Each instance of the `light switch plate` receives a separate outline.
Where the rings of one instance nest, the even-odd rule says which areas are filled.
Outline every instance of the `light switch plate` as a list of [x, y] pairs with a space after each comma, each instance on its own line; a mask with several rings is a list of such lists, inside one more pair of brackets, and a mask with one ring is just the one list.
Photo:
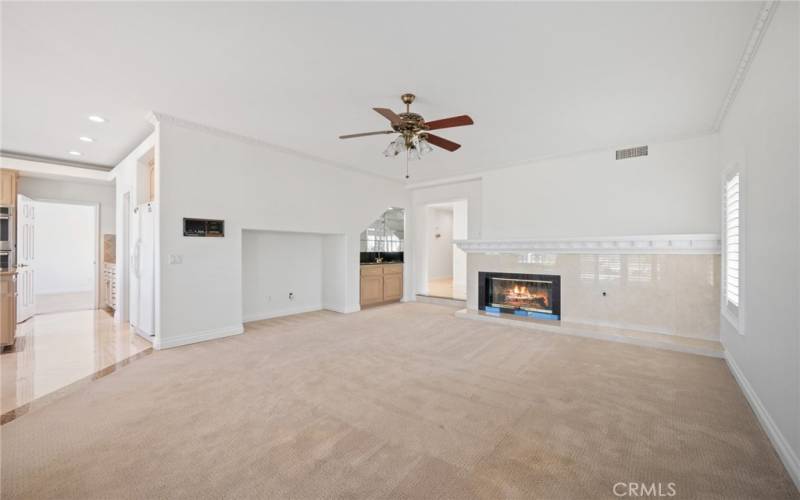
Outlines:
[[173, 265], [182, 263], [182, 255], [174, 254], [170, 254], [169, 257], [169, 264]]

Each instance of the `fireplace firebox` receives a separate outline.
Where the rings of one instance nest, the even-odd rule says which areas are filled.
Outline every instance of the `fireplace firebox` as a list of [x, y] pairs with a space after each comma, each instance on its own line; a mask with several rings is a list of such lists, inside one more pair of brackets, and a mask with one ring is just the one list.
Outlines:
[[479, 309], [491, 313], [505, 313], [534, 318], [560, 320], [560, 276], [548, 275], [505, 273], [479, 272]]

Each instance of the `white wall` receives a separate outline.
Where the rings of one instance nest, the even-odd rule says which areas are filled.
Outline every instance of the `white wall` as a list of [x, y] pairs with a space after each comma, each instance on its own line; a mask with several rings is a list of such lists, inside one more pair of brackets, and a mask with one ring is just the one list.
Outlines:
[[483, 196], [483, 238], [488, 239], [514, 239], [560, 237], [612, 236], [687, 233], [718, 233], [720, 229], [719, 178], [715, 135], [681, 141], [649, 145], [649, 156], [618, 161], [614, 159], [614, 151], [605, 151], [541, 161], [527, 165], [495, 170], [485, 173], [482, 178]]
[[[167, 119], [160, 122], [157, 161], [158, 190], [160, 194], [161, 311], [159, 328], [163, 345], [176, 345], [240, 332], [242, 328], [242, 229], [343, 234], [346, 241], [340, 265], [347, 272], [344, 293], [345, 311], [359, 310], [359, 233], [390, 206], [408, 208], [409, 195], [401, 183], [338, 168], [298, 155], [279, 151], [264, 145]], [[223, 238], [184, 238], [181, 225], [183, 217], [225, 219], [227, 235]], [[168, 265], [169, 254], [182, 255], [182, 264]], [[376, 161], [384, 160], [377, 153]]]
[[[22, 175], [19, 180], [18, 192], [35, 200], [43, 200], [97, 204], [99, 208], [99, 234], [116, 234], [116, 206], [115, 187], [112, 182], [88, 182], [77, 180], [55, 179]], [[99, 296], [97, 300], [104, 301], [104, 290], [100, 283], [101, 277], [100, 268], [101, 264], [98, 260], [95, 286], [98, 286]], [[99, 259], [102, 259], [102, 237], [96, 238]]]
[[[466, 297], [467, 273], [467, 254], [463, 251], [453, 244], [453, 285], [454, 297]], [[467, 239], [468, 235], [468, 216], [467, 218], [468, 207], [466, 199], [453, 203], [453, 240], [460, 240]]]
[[[322, 309], [323, 289], [323, 236], [315, 234], [262, 231], [244, 231], [242, 238], [242, 278], [243, 318], [245, 322]], [[293, 293], [294, 299], [289, 299], [289, 293]]]
[[453, 209], [428, 207], [427, 230], [427, 237], [429, 246], [428, 253], [428, 279], [445, 278], [451, 278], [453, 274]]
[[[800, 186], [798, 140], [800, 129], [798, 122], [798, 70], [798, 25], [800, 21], [797, 2], [780, 2], [744, 81], [720, 131], [720, 159], [723, 167], [739, 164], [744, 170], [743, 184], [744, 258], [741, 295], [744, 311], [744, 331], [741, 335], [724, 317], [721, 321], [721, 337], [733, 369], [788, 469], [800, 488], [800, 331], [800, 204]], [[717, 177], [717, 190], [721, 192], [721, 179]]]
[[116, 203], [115, 198], [115, 188], [113, 182], [85, 182], [22, 176], [19, 180], [19, 193], [36, 200], [89, 203], [98, 203], [100, 210], [99, 215], [100, 233], [105, 234], [114, 234], [116, 225], [115, 212]]
[[342, 313], [347, 312], [347, 305], [346, 301], [349, 283], [347, 269], [342, 263], [348, 261], [347, 246], [347, 237], [343, 235], [324, 235], [322, 241], [323, 249], [322, 258], [323, 273], [322, 284], [322, 308]]
[[36, 217], [35, 231], [36, 251], [36, 267], [34, 287], [36, 295], [93, 291], [95, 287], [96, 269], [96, 207], [87, 205], [36, 202], [34, 206]]

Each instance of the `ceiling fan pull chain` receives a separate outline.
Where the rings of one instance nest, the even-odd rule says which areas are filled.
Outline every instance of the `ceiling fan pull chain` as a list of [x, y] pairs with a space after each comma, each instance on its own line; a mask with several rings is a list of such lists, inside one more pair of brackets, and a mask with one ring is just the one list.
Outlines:
[[409, 179], [409, 158], [410, 152], [407, 148], [406, 153], [406, 171], [405, 178], [408, 179]]

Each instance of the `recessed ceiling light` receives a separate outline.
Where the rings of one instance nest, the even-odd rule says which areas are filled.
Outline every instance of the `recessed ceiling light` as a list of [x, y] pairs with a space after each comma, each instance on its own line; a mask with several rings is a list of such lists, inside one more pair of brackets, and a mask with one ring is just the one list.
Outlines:
[[106, 121], [103, 117], [96, 115], [92, 115], [88, 117], [89, 120], [96, 123], [103, 123]]
[[83, 154], [77, 151], [69, 151], [69, 154], [75, 156], [80, 156]]
[[90, 137], [84, 136], [82, 136], [78, 139], [84, 142], [90, 143], [95, 142], [93, 141], [95, 140]]

